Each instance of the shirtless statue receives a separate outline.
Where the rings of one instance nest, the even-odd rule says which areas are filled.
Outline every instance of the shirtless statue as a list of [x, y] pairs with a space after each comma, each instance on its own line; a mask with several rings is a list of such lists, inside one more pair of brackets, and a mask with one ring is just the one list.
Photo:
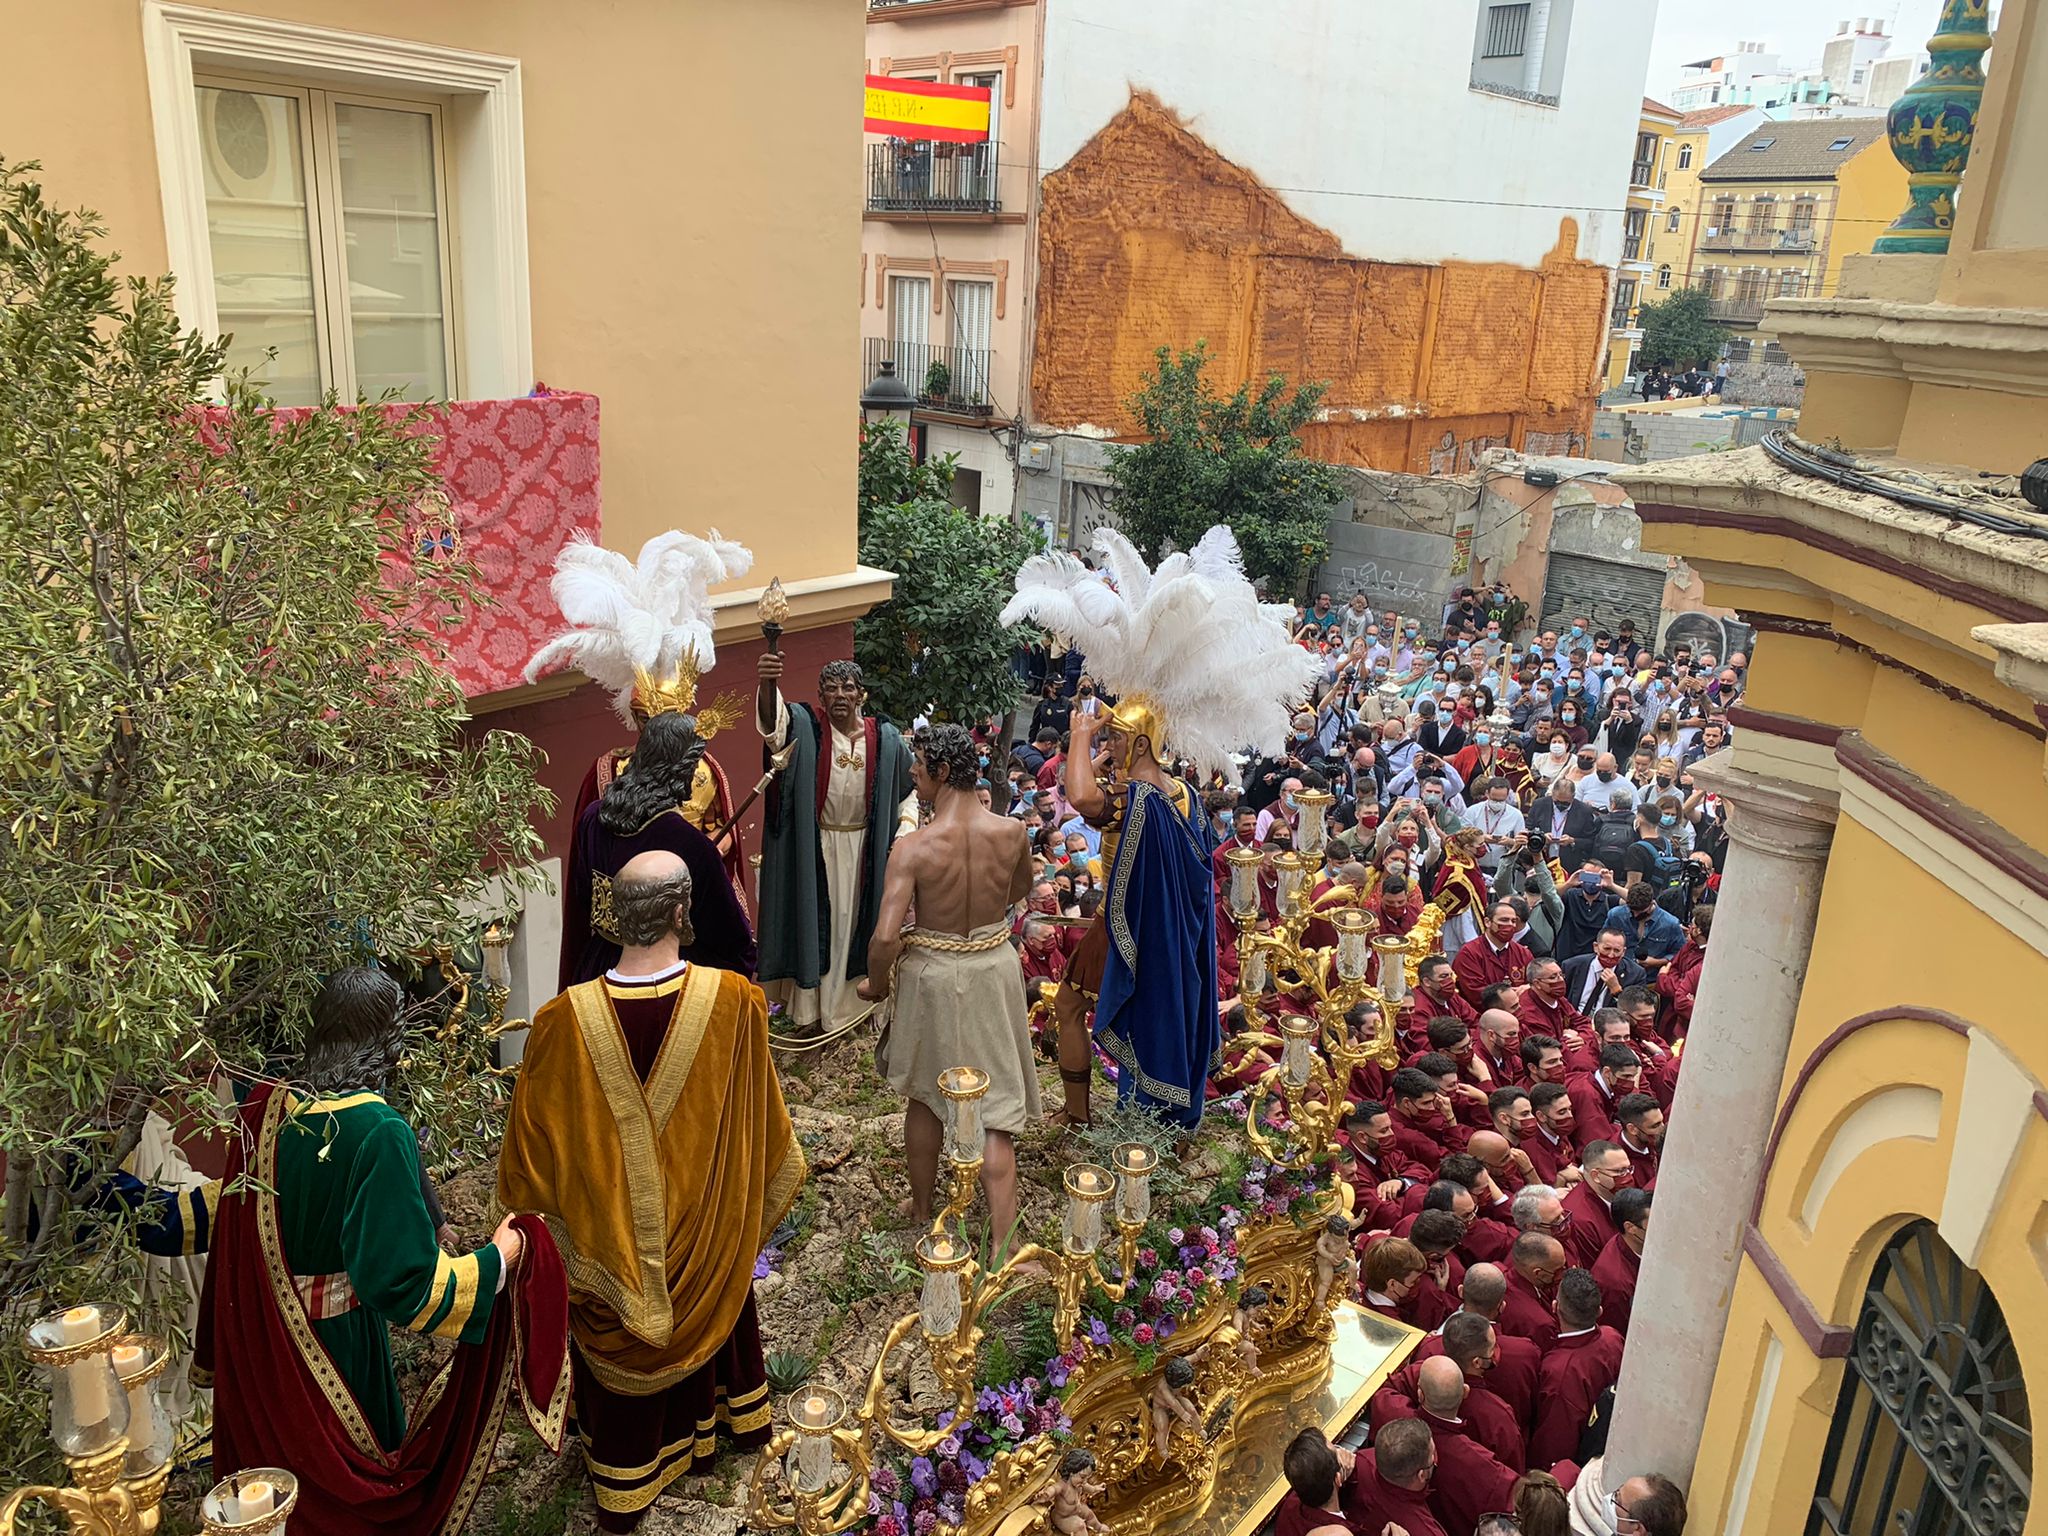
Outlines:
[[1355, 1280], [1357, 1264], [1351, 1241], [1352, 1227], [1343, 1215], [1332, 1215], [1327, 1220], [1324, 1231], [1318, 1236], [1314, 1249], [1317, 1275], [1317, 1291], [1316, 1304], [1319, 1309], [1327, 1307], [1331, 1293], [1341, 1278], [1348, 1293]]
[[1009, 910], [1031, 887], [1029, 840], [1020, 822], [983, 808], [975, 793], [979, 772], [977, 745], [963, 727], [944, 723], [919, 732], [912, 744], [911, 778], [917, 795], [933, 804], [933, 820], [898, 839], [892, 850], [860, 997], [879, 1001], [895, 993], [895, 1008], [877, 1050], [877, 1069], [906, 1100], [905, 1143], [915, 1221], [930, 1223], [947, 1110], [938, 1079], [951, 1067], [973, 1067], [989, 1074], [989, 1087], [979, 1106], [983, 1140], [981, 1181], [989, 1203], [992, 1241], [1001, 1248], [1018, 1216], [1013, 1137], [1040, 1115], [1038, 1080], [1016, 953], [1010, 942]]
[[1200, 1435], [1205, 1429], [1201, 1413], [1193, 1401], [1191, 1391], [1196, 1375], [1194, 1363], [1188, 1357], [1176, 1357], [1168, 1361], [1150, 1396], [1149, 1402], [1156, 1460], [1163, 1465], [1169, 1461], [1169, 1446], [1173, 1428], [1177, 1421]]
[[1095, 1476], [1097, 1461], [1093, 1453], [1083, 1448], [1076, 1447], [1067, 1451], [1059, 1463], [1055, 1479], [1037, 1501], [1049, 1505], [1047, 1520], [1053, 1530], [1063, 1536], [1085, 1536], [1108, 1529], [1091, 1508], [1092, 1500], [1106, 1491], [1106, 1485]]
[[1271, 1294], [1265, 1285], [1253, 1285], [1245, 1289], [1239, 1297], [1232, 1324], [1239, 1337], [1238, 1352], [1248, 1372], [1255, 1378], [1263, 1374], [1259, 1365], [1260, 1354], [1254, 1333], [1264, 1327], [1270, 1310]]

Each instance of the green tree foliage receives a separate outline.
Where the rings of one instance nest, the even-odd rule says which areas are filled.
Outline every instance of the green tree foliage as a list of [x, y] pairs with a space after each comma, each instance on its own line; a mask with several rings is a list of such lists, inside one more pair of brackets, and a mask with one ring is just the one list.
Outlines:
[[1167, 347], [1158, 348], [1155, 369], [1129, 403], [1149, 441], [1113, 450], [1110, 471], [1117, 490], [1112, 511], [1118, 528], [1154, 563], [1167, 548], [1189, 549], [1217, 522], [1231, 527], [1243, 552], [1248, 573], [1275, 601], [1288, 599], [1328, 552], [1328, 518], [1343, 495], [1333, 467], [1302, 457], [1299, 430], [1312, 420], [1327, 386], [1317, 382], [1292, 387], [1275, 373], [1254, 394], [1248, 384], [1226, 397], [1216, 394], [1203, 374], [1210, 360], [1205, 342], [1177, 356]]
[[904, 726], [921, 714], [967, 723], [1006, 713], [1016, 705], [1020, 689], [1009, 664], [1017, 638], [997, 622], [1022, 562], [1043, 547], [1037, 531], [1002, 515], [978, 516], [945, 500], [953, 475], [952, 455], [918, 465], [910, 461], [904, 426], [893, 419], [862, 428], [860, 561], [898, 574], [893, 597], [855, 623], [855, 649], [875, 712]]
[[1638, 358], [1642, 366], [1687, 367], [1697, 363], [1711, 363], [1734, 333], [1712, 320], [1710, 298], [1702, 289], [1682, 288], [1673, 290], [1663, 302], [1642, 304], [1638, 319], [1644, 333]]
[[[131, 1150], [147, 1109], [214, 1115], [212, 1085], [296, 1048], [320, 977], [349, 960], [458, 942], [490, 867], [527, 865], [538, 853], [536, 751], [522, 736], [467, 731], [463, 698], [446, 667], [442, 639], [482, 597], [461, 556], [440, 553], [450, 517], [430, 463], [435, 442], [408, 408], [324, 409], [281, 420], [244, 378], [227, 380], [222, 408], [206, 409], [224, 350], [178, 328], [167, 280], [116, 282], [95, 221], [50, 208], [26, 166], [0, 166], [0, 644], [0, 865], [5, 1054], [0, 1060], [0, 1143], [8, 1168], [0, 1228], [0, 1334], [13, 1342], [25, 1313], [70, 1293], [133, 1302], [134, 1252], [124, 1233], [73, 1200]], [[418, 1117], [441, 1127], [479, 1124], [473, 1105], [439, 1098], [487, 1083], [475, 1029], [423, 1030], [407, 1062]], [[0, 1353], [0, 1437], [23, 1470], [40, 1411], [11, 1351]]]

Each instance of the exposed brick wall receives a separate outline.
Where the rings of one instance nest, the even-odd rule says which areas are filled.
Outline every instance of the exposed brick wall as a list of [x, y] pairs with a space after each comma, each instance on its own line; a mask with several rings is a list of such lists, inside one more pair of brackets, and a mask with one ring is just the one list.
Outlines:
[[1420, 473], [1464, 471], [1486, 446], [1524, 447], [1533, 434], [1548, 453], [1589, 433], [1606, 335], [1608, 269], [1575, 258], [1576, 224], [1562, 220], [1558, 247], [1538, 269], [1482, 263], [1399, 264], [1346, 255], [1330, 232], [1298, 216], [1252, 174], [1215, 153], [1151, 96], [1135, 92], [1129, 105], [1068, 163], [1043, 179], [1033, 396], [1035, 419], [1058, 428], [1090, 425], [1134, 433], [1126, 405], [1159, 348], [1208, 341], [1220, 386], [1278, 371], [1292, 380], [1326, 380], [1325, 420], [1304, 433], [1309, 453], [1330, 462]]

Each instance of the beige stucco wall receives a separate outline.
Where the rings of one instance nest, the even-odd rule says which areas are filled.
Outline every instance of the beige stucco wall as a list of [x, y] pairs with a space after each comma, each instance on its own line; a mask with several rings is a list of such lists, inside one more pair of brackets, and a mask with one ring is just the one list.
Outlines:
[[[846, 574], [855, 566], [854, 485], [856, 320], [847, 303], [859, 248], [861, 6], [843, 0], [565, 5], [519, 0], [239, 0], [240, 11], [511, 56], [521, 59], [534, 367], [539, 380], [601, 397], [605, 542], [628, 551], [665, 528], [715, 526], [755, 548], [758, 573], [790, 580]], [[128, 271], [163, 272], [166, 244], [137, 0], [8, 1], [0, 69], [0, 156], [43, 161], [45, 184], [59, 202], [97, 208]]]

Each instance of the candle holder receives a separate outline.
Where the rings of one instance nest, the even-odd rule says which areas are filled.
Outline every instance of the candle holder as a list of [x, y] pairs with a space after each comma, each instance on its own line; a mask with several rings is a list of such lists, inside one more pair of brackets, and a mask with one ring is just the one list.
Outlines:
[[1151, 1207], [1150, 1178], [1158, 1169], [1159, 1155], [1155, 1149], [1143, 1143], [1134, 1142], [1118, 1145], [1114, 1155], [1118, 1181], [1116, 1218], [1120, 1226], [1131, 1225], [1141, 1230], [1150, 1217]]
[[1378, 986], [1383, 996], [1389, 1003], [1398, 1004], [1407, 998], [1409, 991], [1408, 966], [1414, 962], [1407, 940], [1397, 936], [1381, 935], [1370, 942], [1378, 961]]
[[1367, 979], [1375, 922], [1371, 914], [1361, 909], [1350, 908], [1333, 913], [1330, 920], [1337, 934], [1336, 965], [1338, 975], [1345, 983], [1362, 983]]
[[945, 1205], [935, 1216], [930, 1229], [935, 1234], [958, 1222], [964, 1226], [965, 1214], [973, 1202], [983, 1162], [984, 1137], [980, 1116], [980, 1102], [990, 1087], [990, 1074], [975, 1067], [957, 1066], [940, 1073], [937, 1084], [947, 1106], [943, 1124], [945, 1161], [950, 1173], [950, 1191]]
[[1336, 797], [1329, 791], [1303, 789], [1294, 795], [1297, 818], [1294, 839], [1295, 849], [1307, 859], [1320, 861], [1328, 847], [1327, 814]]
[[[1311, 861], [1300, 852], [1290, 849], [1273, 856], [1272, 863], [1275, 873], [1278, 909], [1283, 916], [1289, 915], [1300, 906]], [[1319, 855], [1314, 863], [1317, 868], [1321, 863]]]
[[205, 1536], [286, 1536], [288, 1519], [300, 1493], [295, 1475], [281, 1468], [245, 1468], [216, 1483], [202, 1501], [201, 1518]]
[[0, 1502], [0, 1536], [11, 1536], [23, 1506], [38, 1501], [64, 1515], [74, 1536], [145, 1536], [157, 1528], [161, 1498], [170, 1471], [170, 1428], [154, 1399], [153, 1384], [169, 1358], [162, 1342], [127, 1333], [125, 1309], [103, 1304], [64, 1308], [29, 1325], [23, 1353], [46, 1377], [51, 1393], [50, 1432], [72, 1478], [71, 1486], [33, 1485], [16, 1489]]
[[1256, 848], [1239, 847], [1227, 851], [1224, 856], [1229, 869], [1228, 898], [1232, 916], [1240, 921], [1257, 917], [1259, 909], [1259, 879], [1264, 857]]

